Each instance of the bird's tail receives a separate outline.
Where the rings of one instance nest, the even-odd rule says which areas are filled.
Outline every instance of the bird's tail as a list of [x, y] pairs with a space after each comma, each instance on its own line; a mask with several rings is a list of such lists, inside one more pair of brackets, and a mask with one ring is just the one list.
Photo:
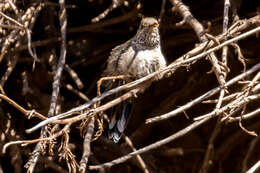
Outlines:
[[121, 110], [121, 115], [116, 115], [120, 112], [116, 111], [115, 112], [113, 116], [110, 121], [109, 125], [109, 129], [108, 133], [109, 139], [113, 140], [115, 143], [119, 142], [120, 139], [125, 129], [128, 122], [128, 120], [130, 117], [131, 107], [132, 107], [131, 103], [121, 103], [123, 104], [123, 108]]

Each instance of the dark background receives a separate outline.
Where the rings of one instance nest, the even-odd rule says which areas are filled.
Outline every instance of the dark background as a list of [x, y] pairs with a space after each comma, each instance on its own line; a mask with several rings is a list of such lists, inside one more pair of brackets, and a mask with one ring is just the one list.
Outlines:
[[[110, 5], [111, 1], [99, 0], [70, 0], [65, 3], [71, 6], [67, 10], [68, 25], [66, 62], [78, 75], [84, 85], [82, 92], [90, 98], [96, 97], [96, 83], [106, 66], [106, 61], [112, 48], [119, 44], [123, 43], [135, 35], [142, 16], [150, 16], [158, 18], [160, 14], [161, 1], [153, 0], [140, 1], [142, 8], [137, 12], [132, 13], [126, 20], [103, 26], [98, 23], [93, 25], [90, 20], [103, 12]], [[170, 119], [149, 125], [144, 123], [147, 118], [166, 113], [194, 99], [218, 85], [217, 79], [213, 73], [207, 74], [211, 69], [211, 63], [204, 58], [187, 68], [180, 68], [170, 77], [153, 83], [144, 93], [139, 95], [135, 102], [134, 110], [125, 135], [130, 137], [136, 148], [141, 148], [166, 137], [184, 128], [192, 122], [192, 118], [208, 113], [214, 109], [215, 104], [198, 104], [185, 112], [190, 118], [189, 120], [182, 114]], [[41, 59], [41, 63], [36, 63], [36, 68], [32, 70], [33, 59], [29, 55], [27, 50], [19, 52], [19, 61], [4, 87], [6, 94], [22, 106], [28, 109], [34, 109], [46, 116], [48, 112], [54, 74], [48, 62], [49, 56], [52, 50], [59, 58], [60, 50], [60, 42], [54, 39], [60, 36], [60, 28], [58, 16], [59, 8], [58, 3], [52, 3], [45, 6], [39, 15], [32, 32], [33, 41], [53, 39], [47, 44], [36, 48], [37, 55]], [[202, 164], [209, 140], [217, 119], [214, 119], [184, 136], [164, 146], [141, 155], [151, 172], [159, 172], [163, 173], [174, 172], [198, 172]], [[250, 143], [254, 138], [241, 130], [237, 123], [224, 125], [215, 142], [212, 164], [209, 172], [241, 172], [242, 163], [248, 151]], [[199, 41], [193, 29], [186, 25], [178, 27], [175, 25], [183, 19], [178, 13], [172, 11], [172, 6], [170, 2], [166, 1], [165, 11], [160, 26], [162, 50], [169, 64], [193, 48]], [[210, 34], [215, 36], [222, 33], [223, 11], [224, 1], [197, 0], [195, 1], [183, 1], [189, 8], [194, 17], [206, 28], [211, 21]], [[19, 112], [2, 100], [0, 106], [0, 132], [6, 130], [7, 122], [10, 122], [10, 126], [16, 131], [16, 135], [0, 140], [0, 148], [7, 142], [22, 139], [33, 139], [39, 137], [39, 131], [29, 135], [24, 131], [40, 121], [35, 118], [28, 120]], [[89, 159], [89, 165], [110, 161], [132, 151], [122, 139], [118, 145], [113, 143], [107, 139], [106, 127], [102, 136], [91, 144], [92, 153]], [[22, 172], [26, 172], [23, 166], [29, 158], [29, 153], [33, 151], [34, 145], [30, 145], [26, 147], [10, 147], [7, 154], [0, 154], [0, 162], [4, 172], [14, 172], [14, 162], [20, 164]], [[63, 75], [61, 81], [60, 101], [62, 113], [85, 102], [64, 87], [67, 84], [75, 85], [67, 72], [63, 70]], [[252, 36], [238, 42], [244, 56], [247, 60], [248, 69], [259, 61], [260, 41], [258, 37]], [[72, 151], [76, 156], [77, 162], [81, 160], [83, 138], [79, 134], [79, 122], [71, 126], [70, 139]], [[239, 19], [249, 19], [257, 14], [257, 8], [260, 8], [258, 0], [242, 1], [238, 8]], [[228, 57], [228, 65], [231, 70], [227, 77], [228, 81], [243, 71], [243, 65], [238, 61], [236, 52], [230, 47]], [[128, 6], [123, 5], [108, 14], [101, 22], [117, 18], [131, 13], [135, 8], [137, 1], [130, 1]], [[108, 172], [142, 172], [134, 157], [129, 161], [106, 170]], [[258, 133], [260, 132], [260, 122], [258, 117], [242, 123], [245, 127]], [[21, 75], [23, 71], [27, 73], [31, 92], [22, 95], [22, 82]], [[58, 172], [42, 161], [37, 166], [34, 172]], [[260, 158], [259, 151], [255, 150], [253, 154], [248, 160], [248, 167], [250, 167]], [[34, 2], [30, 1], [23, 1], [16, 4], [19, 9], [26, 9]], [[259, 107], [259, 100], [248, 105], [247, 113]], [[57, 145], [54, 155], [54, 162], [66, 169], [66, 163], [57, 161]], [[6, 59], [0, 65], [0, 75], [2, 76], [6, 70]], [[229, 90], [230, 94], [240, 89], [243, 85], [234, 85]], [[13, 158], [10, 151], [18, 151], [21, 157]], [[221, 50], [216, 54], [221, 58]], [[46, 160], [48, 156], [42, 156], [42, 160]], [[257, 142], [255, 149], [260, 147]], [[83, 26], [88, 29], [78, 29]], [[213, 98], [219, 98], [217, 93]]]

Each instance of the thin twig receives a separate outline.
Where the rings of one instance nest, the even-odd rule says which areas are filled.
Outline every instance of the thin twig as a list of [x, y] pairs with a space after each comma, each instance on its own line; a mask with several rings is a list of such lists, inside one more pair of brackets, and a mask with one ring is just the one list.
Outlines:
[[8, 65], [8, 67], [5, 73], [2, 77], [0, 81], [0, 84], [3, 88], [5, 84], [5, 82], [6, 82], [13, 71], [17, 63], [18, 59], [18, 55], [12, 55], [14, 56], [9, 56], [7, 67]]
[[[106, 163], [100, 164], [101, 165], [89, 166], [90, 171], [91, 170], [96, 170], [98, 169], [110, 167], [120, 163], [122, 163], [135, 156], [138, 154], [142, 154], [143, 153], [159, 147], [173, 141], [174, 140], [185, 135], [196, 128], [205, 123], [216, 116], [216, 110], [205, 115], [203, 116], [206, 118], [196, 121], [185, 128], [168, 137], [154, 143], [143, 148], [139, 149], [136, 151], [128, 154], [119, 158]], [[238, 106], [247, 102], [250, 101], [256, 100], [260, 98], [260, 94], [255, 94], [257, 95], [250, 96], [243, 100], [239, 103], [237, 103], [237, 107]], [[234, 104], [233, 103], [229, 103], [231, 104], [226, 105], [219, 110], [220, 113], [225, 111], [229, 109], [230, 105]]]
[[68, 84], [67, 83], [65, 87], [67, 87], [65, 88], [77, 95], [83, 100], [86, 102], [90, 101], [89, 100], [89, 98], [83, 93], [79, 91], [74, 88], [73, 87], [72, 85]]
[[193, 130], [206, 122], [212, 118], [213, 117], [209, 117], [202, 120], [198, 121], [195, 122], [185, 128], [170, 136], [162, 140], [156, 142], [152, 144], [133, 152], [112, 161], [102, 164], [93, 166], [89, 166], [90, 171], [91, 170], [95, 170], [110, 167], [114, 165], [122, 163], [135, 156], [146, 152], [159, 147], [173, 141], [174, 140], [182, 136], [183, 136]]
[[[229, 101], [233, 99], [239, 95], [243, 94], [243, 90], [242, 92], [237, 92], [224, 97], [223, 100], [224, 101]], [[252, 89], [251, 93], [255, 93], [259, 91], [260, 89], [260, 83], [256, 85], [255, 85]], [[216, 103], [218, 102], [218, 99], [213, 99], [215, 100], [206, 100], [201, 103], [203, 103], [207, 104]], [[238, 83], [240, 82], [239, 80]]]
[[[172, 117], [186, 110], [199, 103], [215, 94], [220, 91], [223, 87], [227, 87], [237, 82], [247, 76], [251, 74], [260, 69], [260, 63], [254, 66], [254, 67], [243, 73], [239, 75], [227, 82], [226, 82], [224, 86], [220, 86], [213, 89], [200, 96], [188, 103], [172, 111], [162, 115], [148, 119], [147, 118], [146, 123], [151, 123], [167, 119]], [[197, 119], [195, 118], [195, 120], [199, 120]]]
[[[140, 165], [144, 172], [145, 173], [149, 173], [148, 169], [145, 163], [140, 155], [138, 155], [140, 154], [136, 155], [136, 157]], [[126, 142], [130, 147], [133, 151], [137, 151], [132, 142], [130, 138], [126, 136], [124, 136], [124, 138]]]
[[33, 116], [37, 117], [43, 120], [47, 119], [46, 118], [46, 117], [39, 113], [33, 110], [27, 110], [22, 107], [14, 101], [5, 95], [1, 94], [0, 93], [0, 98], [6, 101], [13, 106], [18, 110], [28, 117], [29, 120], [32, 116]]
[[54, 77], [53, 88], [53, 90], [50, 103], [50, 108], [48, 113], [48, 117], [50, 117], [54, 116], [56, 106], [60, 88], [60, 81], [62, 74], [63, 69], [65, 64], [66, 58], [66, 33], [67, 21], [65, 4], [65, 0], [59, 0], [60, 6], [60, 14], [59, 16], [61, 28], [61, 44], [60, 57], [58, 62], [57, 69], [56, 73]]
[[229, 117], [228, 119], [224, 119], [221, 121], [227, 121], [229, 123], [235, 122], [243, 120], [247, 120], [252, 118], [260, 114], [260, 108], [257, 109], [249, 113], [242, 115], [238, 117]]
[[86, 170], [88, 162], [89, 157], [91, 153], [91, 150], [90, 145], [94, 131], [94, 126], [95, 118], [93, 117], [91, 117], [89, 122], [88, 125], [88, 129], [86, 134], [85, 134], [83, 146], [83, 152], [80, 163], [79, 172], [83, 173], [87, 171]]
[[4, 154], [6, 153], [6, 149], [12, 145], [22, 144], [20, 145], [25, 146], [29, 145], [27, 144], [39, 143], [37, 142], [52, 140], [62, 135], [64, 132], [65, 131], [69, 128], [69, 126], [65, 126], [64, 128], [55, 134], [49, 137], [44, 138], [40, 138], [31, 140], [24, 140], [14, 141], [6, 143], [3, 147], [2, 152]]
[[[34, 15], [31, 15], [31, 18], [30, 25], [29, 24], [25, 25], [26, 29], [25, 27], [27, 38], [27, 44], [28, 50], [30, 54], [33, 58], [34, 59], [33, 68], [34, 70], [36, 60], [38, 62], [40, 61], [37, 56], [36, 52], [33, 52], [32, 47], [31, 32], [33, 28], [37, 18], [40, 12], [45, 5], [45, 3], [40, 3], [34, 11]], [[27, 25], [28, 25], [30, 26], [28, 26]]]
[[21, 28], [17, 26], [11, 25], [0, 24], [0, 27], [10, 29], [21, 29]]
[[239, 126], [243, 131], [249, 135], [254, 136], [254, 137], [258, 136], [256, 132], [255, 131], [251, 131], [247, 129], [242, 125], [242, 121], [240, 119], [239, 124]]
[[[48, 117], [54, 116], [54, 115], [56, 108], [60, 87], [60, 81], [66, 58], [66, 31], [67, 21], [65, 4], [65, 0], [59, 0], [60, 8], [60, 13], [59, 17], [61, 28], [61, 51], [57, 69], [54, 79], [53, 85], [53, 89], [51, 98], [49, 111], [48, 113]], [[32, 154], [32, 155], [26, 165], [27, 169], [27, 172], [31, 172], [30, 173], [34, 172], [34, 169], [38, 161], [41, 150], [43, 144], [40, 142], [38, 142]], [[47, 128], [46, 126], [41, 129], [41, 134], [39, 139], [44, 138], [48, 135], [47, 132]], [[29, 49], [30, 45], [28, 45]]]
[[[215, 140], [221, 131], [222, 126], [221, 117], [219, 116], [214, 129], [211, 135], [209, 140], [208, 145], [201, 168], [199, 172], [202, 173], [206, 173], [212, 165], [212, 158], [214, 155], [214, 146]], [[228, 13], [230, 5], [230, 4], [229, 0], [225, 0], [224, 6], [224, 10], [223, 29], [223, 33], [225, 33], [227, 31], [228, 27]], [[225, 85], [226, 81], [227, 71], [220, 69], [218, 65], [216, 68], [216, 74], [220, 72], [222, 72], [216, 76], [218, 76], [220, 85]], [[221, 107], [225, 93], [225, 88], [220, 89], [220, 93], [218, 101], [216, 105], [215, 110], [218, 111]], [[224, 46], [222, 50], [222, 65], [226, 67], [227, 67], [227, 59], [228, 47], [226, 46]], [[223, 39], [226, 40], [226, 37]]]
[[[229, 40], [228, 40], [221, 44], [198, 55], [190, 58], [183, 61], [178, 61], [177, 63], [173, 64], [170, 65], [165, 68], [158, 71], [152, 73], [144, 77], [137, 80], [110, 90], [104, 93], [100, 96], [94, 98], [89, 102], [87, 103], [72, 109], [66, 112], [47, 119], [47, 120], [41, 122], [35, 126], [31, 128], [25, 132], [30, 133], [47, 124], [59, 119], [64, 118], [81, 111], [86, 109], [92, 105], [113, 94], [123, 90], [130, 89], [139, 85], [152, 79], [160, 74], [163, 74], [168, 73], [186, 64], [190, 64], [191, 62], [196, 61], [207, 55], [212, 52], [220, 49], [224, 46], [225, 46], [233, 42], [244, 38], [256, 33], [256, 32], [260, 31], [260, 26], [249, 31]], [[169, 112], [169, 113], [162, 116], [162, 118], [155, 118], [157, 121], [160, 120], [174, 116], [173, 112]], [[246, 72], [251, 73], [249, 72], [254, 71], [260, 67], [260, 64], [258, 64]], [[204, 97], [208, 95], [204, 95], [198, 102], [200, 102], [205, 99]], [[216, 93], [223, 87], [218, 87], [214, 93]], [[243, 73], [242, 78], [248, 75], [247, 73]], [[231, 79], [230, 84], [233, 84], [234, 80], [233, 82]], [[150, 120], [154, 122], [154, 119]], [[182, 112], [183, 110], [179, 111]]]
[[99, 22], [100, 20], [105, 18], [110, 12], [117, 8], [121, 6], [125, 0], [112, 0], [112, 4], [103, 12], [96, 17], [91, 20], [93, 23]]
[[[90, 110], [85, 113], [79, 115], [74, 117], [60, 120], [56, 120], [52, 122], [55, 123], [66, 124], [70, 122], [73, 123], [81, 120], [88, 117], [88, 116], [92, 116], [104, 111], [126, 100], [132, 97], [136, 96], [136, 94], [143, 88], [135, 88], [121, 96], [101, 106]], [[28, 131], [26, 130], [27, 134], [28, 133], [32, 132], [30, 130], [32, 129], [28, 129]]]
[[25, 29], [24, 25], [23, 25], [16, 20], [15, 20], [12, 18], [6, 15], [0, 11], [0, 15], [4, 17], [8, 20], [12, 22], [17, 25], [20, 29], [25, 30]]
[[64, 67], [67, 72], [68, 72], [75, 83], [79, 89], [82, 89], [84, 86], [82, 82], [75, 71], [71, 68], [70, 67], [69, 65], [65, 64], [65, 67]]
[[[208, 114], [200, 116], [196, 118], [194, 118], [195, 121], [200, 120], [206, 118], [208, 117], [206, 116], [213, 116], [214, 114], [219, 115], [219, 113], [223, 113], [223, 112], [227, 110], [234, 109], [234, 112], [236, 112], [241, 109], [242, 109], [241, 105], [246, 104], [249, 102], [249, 101], [258, 99], [259, 95], [260, 94], [256, 94], [254, 95], [250, 95], [252, 96], [245, 97], [242, 99], [238, 101], [239, 100], [234, 100], [234, 101], [226, 105], [219, 110], [222, 110], [222, 111], [214, 111]], [[223, 108], [224, 109], [226, 110], [223, 111]], [[231, 112], [230, 114], [232, 114]], [[231, 107], [228, 107], [229, 106]]]
[[260, 165], [260, 160], [252, 166], [246, 173], [254, 173], [259, 169]]
[[9, 34], [5, 40], [3, 45], [1, 49], [0, 60], [0, 64], [6, 54], [8, 49], [9, 49], [10, 45], [15, 42], [18, 38], [18, 36], [17, 36], [19, 32], [19, 30], [18, 29], [14, 30]]

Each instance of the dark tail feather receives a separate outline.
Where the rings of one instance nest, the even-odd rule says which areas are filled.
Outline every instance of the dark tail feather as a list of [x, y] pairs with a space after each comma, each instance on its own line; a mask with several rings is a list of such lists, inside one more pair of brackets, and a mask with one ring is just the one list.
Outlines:
[[[128, 120], [130, 116], [129, 117], [131, 110], [131, 104], [129, 103], [125, 104], [124, 104], [122, 112], [121, 117], [118, 118], [120, 119], [117, 119], [118, 115], [114, 114], [112, 118], [109, 125], [109, 129], [108, 133], [109, 135], [109, 139], [112, 139], [115, 143], [119, 142], [120, 139], [126, 127]], [[116, 113], [118, 113], [117, 111]]]

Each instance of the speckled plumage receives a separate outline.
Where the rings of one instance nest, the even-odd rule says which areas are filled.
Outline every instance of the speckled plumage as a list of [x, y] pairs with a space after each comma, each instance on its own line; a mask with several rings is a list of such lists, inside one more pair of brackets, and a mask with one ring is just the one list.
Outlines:
[[[166, 67], [166, 62], [164, 57], [161, 51], [159, 31], [158, 25], [159, 27], [158, 21], [154, 18], [148, 17], [142, 19], [138, 30], [136, 34], [133, 38], [122, 44], [112, 49], [110, 56], [108, 59], [107, 67], [102, 76], [110, 76], [127, 75], [131, 77], [131, 79], [137, 79], [145, 76], [162, 68]], [[121, 134], [124, 130], [127, 122], [128, 115], [125, 115], [130, 113], [129, 107], [124, 104], [117, 106], [121, 108], [114, 110], [109, 127], [109, 137], [113, 139], [115, 143], [118, 142], [120, 138]], [[113, 85], [112, 81], [106, 83], [107, 89], [111, 89]], [[122, 112], [118, 115], [120, 110]], [[117, 85], [121, 85], [118, 82]]]

